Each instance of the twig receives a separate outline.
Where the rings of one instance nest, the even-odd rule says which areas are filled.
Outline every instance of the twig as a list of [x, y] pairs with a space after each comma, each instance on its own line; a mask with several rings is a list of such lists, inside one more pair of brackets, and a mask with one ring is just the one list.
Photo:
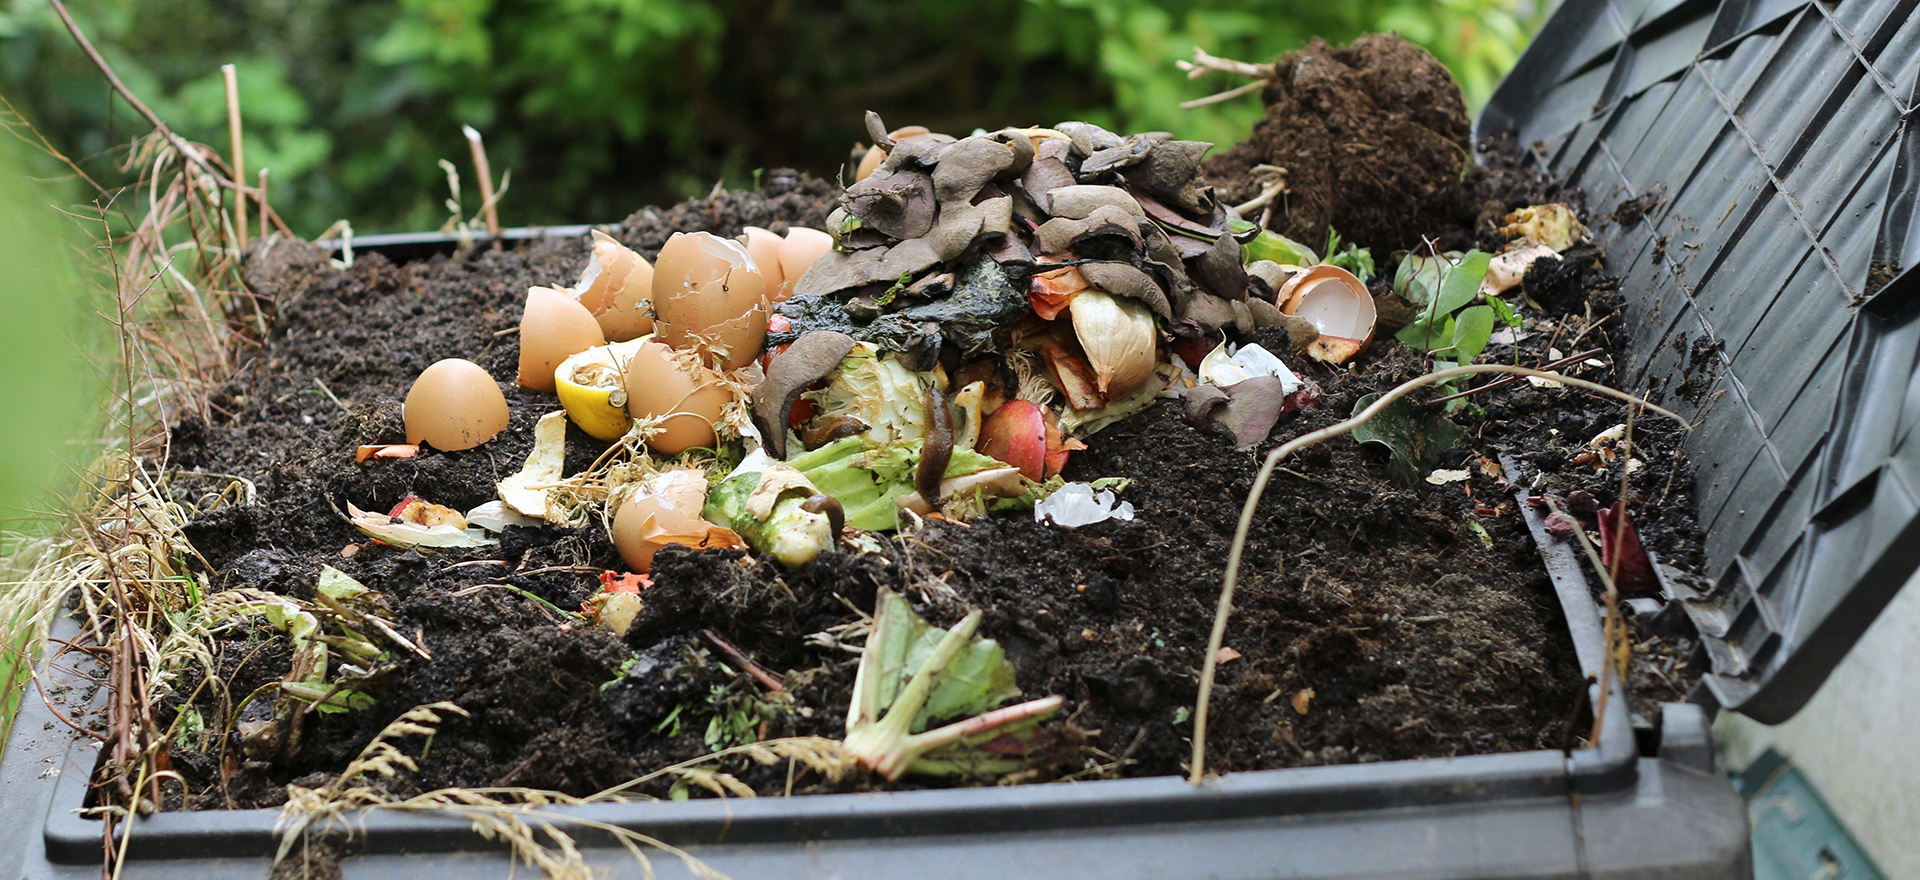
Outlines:
[[1239, 216], [1244, 217], [1246, 213], [1269, 205], [1272, 200], [1287, 189], [1285, 181], [1277, 181], [1264, 185], [1258, 195], [1246, 202], [1233, 207], [1230, 211]]
[[259, 182], [258, 193], [261, 209], [261, 221], [260, 238], [265, 239], [268, 234], [267, 223], [271, 212], [268, 199], [268, 188], [269, 168], [261, 168], [258, 177]]
[[481, 134], [471, 126], [463, 125], [462, 130], [469, 143], [473, 161], [479, 180], [479, 186], [482, 199], [482, 209], [489, 235], [495, 248], [500, 247], [500, 227], [497, 215], [496, 202], [489, 164]]
[[731, 663], [743, 671], [768, 690], [778, 692], [786, 690], [783, 683], [764, 668], [748, 657], [738, 648], [710, 629], [701, 629], [700, 636], [717, 650]]
[[[1424, 405], [1431, 407], [1436, 405], [1494, 389], [1517, 381], [1521, 377], [1508, 376], [1469, 390], [1427, 401]], [[1594, 356], [1603, 352], [1603, 349], [1592, 349], [1534, 368], [1543, 371], [1553, 370]]]
[[1258, 65], [1212, 55], [1195, 45], [1193, 61], [1177, 60], [1175, 66], [1186, 72], [1189, 79], [1196, 79], [1212, 71], [1229, 73], [1262, 80], [1273, 78], [1277, 72], [1273, 65]]
[[1264, 88], [1267, 83], [1266, 79], [1258, 79], [1231, 89], [1204, 97], [1183, 102], [1179, 105], [1182, 110], [1189, 110], [1217, 103], [1221, 103]]
[[113, 88], [158, 131], [165, 137], [175, 150], [210, 176], [220, 185], [239, 191], [240, 185], [222, 175], [186, 141], [174, 132], [127, 88], [111, 67], [81, 31], [61, 0], [50, 0], [50, 2], [77, 43], [103, 73]]
[[[225, 83], [230, 140], [231, 167], [235, 180], [245, 180], [243, 133], [237, 82], [237, 72], [234, 64], [229, 63], [220, 66]], [[245, 195], [236, 189], [233, 210], [236, 245], [243, 249], [247, 242], [247, 216]]]
[[1362, 412], [1346, 420], [1288, 441], [1267, 455], [1244, 502], [1231, 548], [1201, 675], [1195, 712], [1190, 782], [1197, 785], [1204, 779], [1207, 717], [1220, 648], [1223, 644], [1243, 552], [1258, 502], [1275, 469], [1286, 456], [1298, 450], [1350, 432], [1374, 418], [1390, 404], [1420, 388], [1462, 376], [1486, 373], [1505, 373], [1520, 376], [1540, 376], [1641, 405], [1670, 418], [1691, 431], [1692, 425], [1675, 413], [1627, 393], [1600, 384], [1570, 377], [1548, 376], [1541, 371], [1501, 364], [1480, 364], [1452, 368], [1418, 376], [1382, 394]]

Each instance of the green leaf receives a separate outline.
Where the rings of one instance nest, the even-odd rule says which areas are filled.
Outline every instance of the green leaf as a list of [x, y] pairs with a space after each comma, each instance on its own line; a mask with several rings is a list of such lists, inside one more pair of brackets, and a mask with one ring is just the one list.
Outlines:
[[1252, 241], [1242, 247], [1243, 262], [1248, 263], [1264, 260], [1269, 260], [1284, 265], [1310, 266], [1320, 262], [1316, 254], [1307, 246], [1270, 230], [1264, 230]]
[[1499, 296], [1483, 293], [1483, 297], [1502, 323], [1511, 328], [1517, 330], [1523, 326], [1522, 319], [1514, 308]]
[[[1463, 435], [1462, 430], [1444, 417], [1402, 396], [1354, 431], [1355, 440], [1363, 444], [1379, 444], [1390, 452], [1388, 468], [1393, 478], [1407, 485], [1416, 484], [1432, 468], [1440, 453], [1456, 445]], [[1360, 398], [1353, 409], [1356, 416], [1381, 396], [1377, 393]]]
[[1419, 315], [1395, 335], [1395, 339], [1410, 346], [1438, 350], [1453, 346], [1454, 331], [1447, 326], [1447, 317], [1477, 297], [1491, 258], [1487, 253], [1470, 251], [1455, 261], [1442, 257], [1425, 257], [1409, 254], [1396, 272], [1395, 291], [1419, 307]]
[[1475, 306], [1461, 311], [1456, 318], [1451, 339], [1451, 347], [1458, 362], [1464, 364], [1471, 363], [1487, 347], [1495, 322], [1494, 310], [1486, 306]]
[[[980, 639], [970, 643], [947, 667], [911, 727], [916, 732], [926, 729], [931, 722], [985, 713], [1021, 693], [1015, 683], [1013, 665], [1005, 659], [1003, 649], [992, 639]], [[936, 641], [946, 631], [934, 629], [930, 631]]]

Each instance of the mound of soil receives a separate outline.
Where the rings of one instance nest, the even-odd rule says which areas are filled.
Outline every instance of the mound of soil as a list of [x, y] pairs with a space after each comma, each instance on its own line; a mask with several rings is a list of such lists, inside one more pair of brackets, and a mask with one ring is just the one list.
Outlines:
[[1277, 76], [1262, 90], [1266, 111], [1248, 139], [1204, 166], [1224, 201], [1235, 205], [1255, 197], [1262, 188], [1252, 169], [1265, 164], [1285, 169], [1286, 192], [1275, 200], [1269, 228], [1316, 248], [1326, 241], [1329, 224], [1347, 239], [1383, 250], [1409, 250], [1450, 223], [1466, 198], [1460, 175], [1468, 161], [1471, 128], [1461, 93], [1444, 66], [1425, 50], [1394, 34], [1374, 34], [1337, 49], [1316, 38], [1307, 48], [1283, 56], [1275, 62]]
[[[577, 607], [620, 562], [603, 529], [509, 529], [498, 548], [430, 554], [369, 543], [337, 513], [347, 504], [383, 510], [408, 493], [461, 510], [494, 498], [494, 482], [520, 468], [537, 417], [558, 407], [552, 397], [514, 387], [517, 321], [527, 286], [571, 282], [588, 258], [585, 241], [555, 240], [395, 266], [375, 253], [338, 272], [304, 243], [266, 242], [249, 252], [247, 282], [274, 305], [274, 329], [214, 397], [215, 419], [173, 425], [171, 452], [177, 498], [190, 507], [233, 476], [251, 482], [251, 499], [198, 511], [187, 529], [215, 590], [246, 587], [310, 597], [321, 564], [335, 566], [386, 597], [395, 617], [432, 657], [398, 656], [369, 709], [310, 718], [296, 746], [277, 752], [250, 747], [241, 734], [182, 739], [173, 753], [190, 808], [275, 806], [291, 781], [311, 786], [339, 772], [389, 721], [418, 704], [451, 700], [471, 714], [443, 725], [419, 771], [384, 783], [400, 795], [445, 786], [522, 786], [586, 794], [734, 742], [787, 735], [840, 737], [855, 664], [844, 629], [882, 588], [901, 591], [937, 625], [983, 608], [982, 633], [1004, 644], [1024, 693], [1068, 698], [1029, 780], [1184, 773], [1197, 680], [1233, 527], [1261, 456], [1276, 443], [1343, 419], [1357, 399], [1426, 371], [1423, 356], [1384, 340], [1351, 370], [1293, 361], [1321, 389], [1320, 405], [1291, 415], [1253, 452], [1188, 426], [1171, 400], [1106, 430], [1068, 462], [1067, 478], [1129, 477], [1136, 519], [1066, 531], [1020, 515], [930, 525], [866, 552], [843, 546], [798, 569], [724, 550], [662, 549], [642, 614], [625, 640], [554, 612]], [[1381, 456], [1344, 439], [1315, 447], [1288, 464], [1260, 503], [1215, 695], [1210, 769], [1229, 771], [1566, 747], [1583, 691], [1574, 653], [1537, 553], [1506, 491], [1509, 480], [1611, 503], [1625, 462], [1580, 463], [1586, 439], [1624, 417], [1615, 403], [1517, 384], [1457, 415], [1469, 438], [1440, 463], [1472, 474], [1464, 483], [1403, 485], [1391, 480]], [[507, 388], [511, 427], [475, 450], [355, 464], [355, 445], [402, 441], [400, 402], [415, 374], [441, 357], [473, 358]], [[671, 231], [820, 224], [835, 194], [826, 184], [776, 172], [765, 188], [634, 214], [614, 234], [651, 259]], [[215, 640], [212, 669], [189, 669], [158, 713], [164, 726], [191, 704], [211, 730], [245, 730], [265, 700], [230, 718], [243, 697], [287, 674], [286, 638], [263, 628], [225, 631]], [[1614, 347], [1603, 325], [1620, 300], [1590, 254], [1572, 253], [1527, 285], [1555, 308], [1519, 346], [1494, 345], [1487, 358], [1541, 363], [1555, 344]], [[1628, 482], [1645, 541], [1671, 563], [1697, 561], [1689, 474], [1676, 470], [1678, 435], [1646, 420], [1637, 435], [1645, 464]], [[1554, 189], [1494, 155], [1461, 205], [1518, 206]], [[742, 762], [724, 767], [766, 794], [876, 788]], [[786, 696], [772, 696], [721, 658], [722, 639], [785, 680]], [[606, 446], [569, 427], [567, 473], [587, 468]], [[1455, 209], [1436, 230], [1470, 242], [1480, 217]], [[1505, 451], [1527, 470], [1509, 475], [1493, 463]], [[911, 780], [905, 786], [991, 780]], [[1610, 366], [1581, 373], [1605, 382]]]

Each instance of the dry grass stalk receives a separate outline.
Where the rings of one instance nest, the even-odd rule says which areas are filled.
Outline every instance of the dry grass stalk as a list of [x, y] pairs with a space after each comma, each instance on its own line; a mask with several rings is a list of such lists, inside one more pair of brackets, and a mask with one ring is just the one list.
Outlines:
[[[236, 181], [245, 181], [244, 147], [237, 81], [236, 66], [230, 63], [221, 66], [225, 87], [230, 140], [231, 167]], [[237, 244], [244, 249], [247, 239], [247, 221], [246, 200], [243, 194], [233, 199], [233, 225], [236, 232]]]
[[333, 782], [316, 790], [288, 785], [289, 797], [276, 828], [281, 837], [276, 864], [315, 831], [352, 830], [350, 814], [366, 815], [377, 810], [448, 815], [464, 819], [484, 838], [507, 843], [518, 862], [537, 869], [553, 880], [593, 880], [600, 875], [587, 863], [576, 835], [583, 829], [609, 838], [626, 850], [648, 877], [654, 876], [648, 852], [663, 853], [679, 858], [691, 873], [706, 878], [724, 877], [679, 847], [625, 827], [554, 811], [552, 807], [643, 800], [631, 790], [662, 778], [680, 778], [720, 796], [754, 797], [753, 790], [731, 775], [704, 766], [725, 757], [742, 756], [766, 766], [789, 759], [837, 781], [857, 765], [837, 741], [815, 738], [780, 739], [743, 745], [659, 770], [585, 798], [526, 788], [443, 789], [396, 799], [371, 777], [393, 778], [403, 771], [417, 771], [417, 762], [398, 742], [409, 736], [432, 738], [447, 715], [468, 715], [453, 703], [442, 702], [414, 708], [389, 724]]

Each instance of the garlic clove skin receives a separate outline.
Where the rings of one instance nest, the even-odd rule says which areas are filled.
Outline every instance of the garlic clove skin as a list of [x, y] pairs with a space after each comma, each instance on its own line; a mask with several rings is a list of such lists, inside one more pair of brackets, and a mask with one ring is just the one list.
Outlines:
[[1096, 388], [1110, 400], [1123, 398], [1142, 386], [1152, 374], [1156, 361], [1156, 329], [1153, 317], [1146, 307], [1131, 300], [1122, 300], [1090, 286], [1072, 298], [1068, 306], [1076, 335], [1095, 374]]
[[554, 371], [562, 361], [576, 353], [606, 343], [605, 335], [598, 322], [587, 308], [566, 294], [550, 288], [529, 287], [520, 327], [520, 344], [518, 385], [546, 393], [555, 392]]

